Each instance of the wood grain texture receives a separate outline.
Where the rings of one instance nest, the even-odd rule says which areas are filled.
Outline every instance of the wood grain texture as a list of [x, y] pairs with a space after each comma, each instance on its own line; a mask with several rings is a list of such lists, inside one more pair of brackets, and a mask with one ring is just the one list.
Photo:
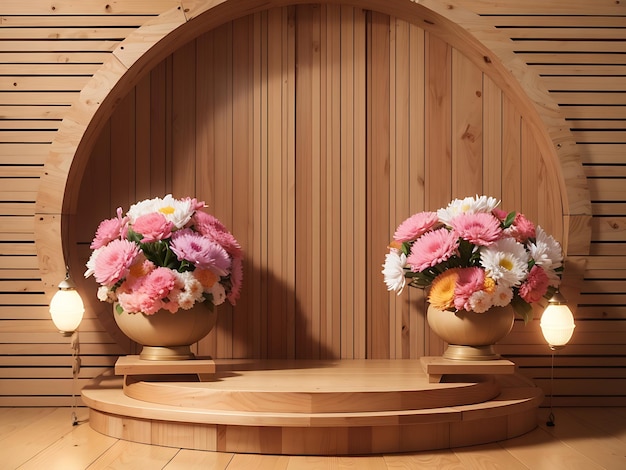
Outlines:
[[524, 434], [536, 426], [535, 411], [542, 398], [542, 392], [518, 376], [502, 382], [486, 376], [450, 376], [446, 383], [429, 383], [418, 361], [379, 360], [309, 361], [217, 361], [216, 381], [199, 383], [175, 383], [170, 377], [148, 378], [135, 382], [105, 374], [83, 390], [83, 399], [90, 408], [90, 425], [103, 434], [136, 442], [229, 452], [249, 452], [265, 454], [333, 455], [415, 451], [491, 442]]
[[[148, 151], [152, 160], [149, 180], [155, 194], [164, 194], [171, 174], [161, 169], [172, 164], [173, 153], [165, 138], [173, 122], [165, 107], [173, 92], [171, 80], [167, 82], [168, 59], [141, 52], [149, 49], [150, 41], [160, 37], [177, 25], [201, 15], [206, 2], [185, 3], [191, 9], [183, 15], [176, 8], [177, 2], [166, 1], [144, 4], [127, 0], [114, 5], [97, 2], [77, 8], [72, 2], [58, 1], [53, 8], [49, 2], [4, 2], [0, 10], [0, 30], [6, 47], [0, 54], [0, 66], [11, 79], [3, 82], [0, 136], [1, 177], [12, 189], [0, 188], [3, 212], [1, 238], [4, 251], [0, 260], [2, 270], [30, 280], [39, 286], [37, 295], [29, 289], [20, 294], [15, 283], [5, 283], [0, 301], [10, 317], [29, 318], [38, 310], [45, 311], [45, 299], [63, 276], [65, 261], [59, 261], [64, 248], [59, 240], [45, 240], [49, 235], [62, 233], [61, 226], [63, 193], [49, 182], [67, 172], [76, 148], [105, 147], [83, 155], [106, 155], [108, 143], [102, 136], [107, 123], [94, 133], [88, 129], [82, 142], [67, 135], [85, 132], [85, 123], [99, 108], [106, 116], [128, 93], [134, 81], [138, 87], [134, 93], [137, 106], [146, 106], [148, 89], [153, 107], [148, 128], [146, 114], [137, 117], [139, 124], [136, 140], [137, 168], [145, 168]], [[622, 93], [614, 87], [623, 71], [623, 42], [614, 41], [624, 23], [624, 6], [611, 2], [597, 2], [593, 5], [558, 1], [545, 5], [535, 2], [520, 4], [511, 1], [482, 3], [471, 0], [457, 0], [449, 10], [436, 2], [391, 5], [381, 2], [368, 2], [366, 7], [408, 19], [418, 34], [408, 33], [410, 55], [406, 47], [407, 26], [394, 21], [395, 49], [390, 51], [390, 77], [395, 77], [393, 87], [399, 98], [390, 105], [395, 114], [389, 121], [396, 134], [390, 141], [400, 162], [405, 158], [406, 126], [403, 122], [406, 60], [416, 57], [407, 65], [418, 81], [421, 77], [419, 37], [434, 33], [487, 73], [484, 80], [483, 143], [485, 155], [515, 155], [521, 141], [520, 124], [527, 119], [526, 110], [519, 108], [519, 95], [511, 94], [511, 87], [493, 75], [498, 67], [487, 65], [483, 57], [499, 57], [539, 109], [544, 123], [551, 129], [551, 143], [542, 143], [537, 150], [549, 164], [551, 151], [558, 153], [561, 175], [567, 183], [568, 201], [550, 200], [550, 207], [567, 206], [563, 215], [563, 239], [570, 255], [585, 256], [590, 260], [625, 256], [626, 252], [619, 234], [625, 211], [621, 191], [612, 178], [619, 175], [625, 143], [618, 123], [625, 118]], [[355, 201], [363, 206], [353, 212], [354, 198], [346, 194], [365, 194], [362, 158], [365, 152], [364, 100], [347, 98], [364, 96], [365, 60], [346, 62], [341, 60], [342, 76], [354, 78], [341, 82], [341, 115], [343, 152], [353, 151], [356, 159], [341, 161], [341, 187], [347, 188], [341, 199], [342, 234], [353, 241], [349, 248], [342, 247], [340, 255], [344, 266], [354, 266], [354, 270], [341, 269], [341, 294], [342, 326], [339, 334], [332, 315], [320, 311], [319, 337], [333, 346], [320, 352], [336, 355], [338, 346], [342, 357], [365, 357], [367, 353], [367, 307], [363, 300], [367, 288], [362, 241], [350, 234], [365, 231], [364, 197]], [[401, 299], [390, 299], [389, 311], [394, 313], [389, 326], [389, 354], [399, 357], [418, 357], [427, 352], [430, 339], [419, 312], [420, 292], [412, 292]], [[267, 328], [268, 314], [264, 306], [259, 314], [233, 325], [233, 341], [219, 346], [224, 353], [241, 356], [252, 350], [255, 356], [267, 356], [267, 348], [278, 348], [271, 354], [291, 354], [295, 351], [294, 336], [284, 337], [275, 327]], [[594, 281], [585, 290], [584, 302], [577, 309], [587, 317], [623, 321], [624, 304], [618, 286]], [[265, 180], [251, 177], [256, 188], [248, 200], [259, 209], [254, 211], [255, 223], [233, 219], [239, 235], [247, 228], [249, 248], [254, 247], [259, 266], [267, 266], [266, 246], [250, 227], [259, 227], [270, 204], [261, 188], [264, 183], [277, 193], [282, 190]], [[509, 207], [521, 207], [523, 195], [507, 182], [517, 174], [521, 174], [521, 160], [516, 160], [518, 168], [506, 157], [499, 160], [503, 178], [493, 177], [499, 170], [494, 158], [483, 170], [486, 192], [498, 191], [497, 185], [502, 183], [503, 204], [511, 196]], [[341, 41], [342, 54], [364, 55], [365, 11], [342, 5], [341, 28], [343, 37], [356, 39]], [[283, 258], [282, 242], [294, 239], [286, 225], [284, 238], [278, 238], [275, 230], [271, 235], [276, 261], [286, 268], [281, 283], [292, 283], [296, 259], [293, 245]], [[422, 210], [425, 192], [413, 190], [425, 181], [419, 165], [410, 165], [411, 183], [410, 212]], [[265, 303], [261, 297], [268, 295], [258, 269], [246, 269], [246, 279], [255, 279], [246, 309]], [[289, 77], [284, 88], [281, 80], [274, 83], [281, 99], [273, 102], [287, 111], [294, 103], [287, 98], [295, 83], [294, 66], [285, 65]], [[205, 24], [211, 30], [231, 20], [237, 9], [228, 2], [217, 2], [219, 7]], [[186, 36], [181, 27], [161, 53], [165, 55], [181, 47], [198, 34], [205, 33], [197, 21]], [[281, 20], [282, 28], [270, 28], [259, 15], [254, 21], [258, 37], [295, 34], [290, 22]], [[409, 160], [416, 163], [426, 138], [423, 127], [410, 125]], [[573, 345], [573, 350], [590, 353], [600, 367], [611, 360], [602, 344]], [[409, 97], [412, 122], [422, 115], [419, 104], [425, 84], [419, 85], [411, 79]], [[504, 111], [505, 140], [498, 145], [497, 97], [513, 112], [513, 116]], [[274, 153], [264, 144], [267, 140], [260, 126], [252, 129], [255, 136], [254, 155]], [[17, 221], [16, 215], [35, 219], [34, 237], [28, 229], [18, 232], [7, 221]], [[508, 350], [523, 360], [531, 353], [547, 354], [537, 344]], [[258, 116], [268, 95], [255, 86], [254, 116]], [[140, 172], [137, 176], [136, 197], [143, 197], [148, 184], [146, 172]], [[80, 94], [68, 84], [84, 80], [85, 74], [94, 75], [93, 81]], [[284, 65], [295, 59], [288, 47], [282, 55], [271, 55], [268, 59]], [[11, 354], [28, 350], [29, 344], [7, 343], [1, 347]], [[294, 125], [295, 112], [290, 112], [287, 119], [278, 118], [276, 125], [285, 130]], [[41, 348], [51, 354], [68, 354], [69, 350], [56, 343]], [[113, 86], [135, 58], [137, 64], [116, 91]], [[281, 138], [283, 147], [296, 148], [292, 132], [283, 132]], [[124, 32], [145, 24], [128, 42], [120, 49]], [[249, 166], [258, 175], [267, 167], [255, 156]], [[542, 131], [532, 126], [527, 129], [524, 143], [532, 143], [532, 136], [540, 136]], [[295, 168], [285, 156], [284, 177], [293, 179]], [[589, 206], [586, 194], [584, 176], [588, 178], [595, 202]], [[26, 178], [39, 179], [38, 192], [27, 190]], [[206, 353], [216, 350], [218, 339], [214, 336], [207, 339]], [[83, 247], [81, 256], [72, 255], [71, 265], [78, 268], [87, 252]], [[52, 28], [60, 33], [60, 40], [42, 41]], [[96, 202], [99, 206], [110, 199], [101, 183], [97, 191], [104, 196]], [[72, 167], [80, 174], [86, 163], [78, 158]], [[275, 319], [291, 330], [293, 317]], [[322, 334], [323, 328], [341, 336], [340, 345], [326, 333]], [[91, 29], [93, 33], [88, 49], [80, 48], [88, 42], [82, 36]], [[262, 15], [287, 16], [287, 9], [276, 13], [266, 10]], [[85, 328], [107, 330], [115, 337], [109, 326], [100, 327], [92, 323]], [[257, 58], [264, 55], [260, 40], [255, 43]], [[487, 45], [487, 49], [477, 48], [467, 37]], [[49, 84], [56, 82], [66, 90], [49, 90]], [[92, 125], [99, 126], [108, 119], [97, 116]], [[76, 205], [76, 195], [68, 195], [67, 204]], [[390, 209], [402, 213], [402, 204], [394, 204]], [[263, 62], [255, 60], [255, 66], [263, 74]], [[585, 164], [583, 178], [580, 178], [580, 158]], [[285, 201], [279, 210], [294, 211]], [[289, 304], [294, 297], [286, 296], [280, 305]], [[593, 270], [584, 275], [598, 277], [601, 272]], [[68, 186], [79, 187], [80, 178], [76, 178]], [[345, 119], [355, 109], [357, 120]], [[84, 225], [80, 229], [87, 233], [94, 228]], [[493, 81], [492, 92], [486, 91], [489, 80]], [[10, 332], [14, 325], [6, 323], [4, 331]], [[146, 73], [151, 67], [150, 83], [148, 87]], [[115, 60], [111, 60], [111, 47], [115, 47]], [[98, 321], [111, 324], [104, 315]], [[558, 43], [559, 50], [546, 50]], [[289, 291], [280, 287], [273, 294]], [[151, 129], [148, 147], [145, 135]], [[241, 186], [248, 186], [244, 179], [239, 179]], [[569, 138], [572, 131], [578, 144]], [[224, 328], [232, 328], [225, 318]], [[562, 105], [555, 112], [554, 102]], [[68, 78], [66, 87], [60, 76]], [[246, 27], [239, 32], [244, 39]], [[405, 174], [399, 165], [397, 174]], [[605, 224], [605, 218], [611, 218], [610, 225]], [[332, 231], [326, 231], [326, 236], [332, 238]], [[95, 211], [93, 220], [101, 216]], [[57, 138], [51, 145], [51, 135]], [[278, 296], [269, 295], [272, 302]], [[32, 251], [33, 240], [37, 249]]]
[[[522, 469], [542, 468], [543, 462], [535, 457], [545, 449], [568, 449], [564, 461], [548, 461], [552, 468], [567, 469], [573, 460], [586, 463], [588, 468], [619, 469], [623, 467], [623, 419], [626, 414], [625, 408], [597, 408], [554, 408], [556, 426], [548, 427], [544, 425], [549, 409], [540, 410], [539, 427], [525, 435], [496, 443], [439, 450], [401, 453], [388, 453], [376, 455], [324, 456], [237, 454], [226, 452], [202, 451], [174, 447], [175, 453], [167, 463], [155, 462], [155, 466], [171, 469], [209, 468], [234, 470], [263, 469], [286, 469], [303, 470], [324, 468], [389, 470], [403, 468], [453, 468], [462, 467]], [[58, 416], [59, 421], [66, 423], [55, 430], [48, 446], [15, 447], [14, 467], [38, 469], [43, 465], [53, 468], [68, 468], [74, 464], [79, 468], [108, 466], [123, 469], [134, 469], [150, 456], [145, 454], [153, 449], [152, 456], [169, 456], [153, 446], [123, 441], [106, 436], [93, 430], [86, 421], [88, 411], [79, 409], [80, 426], [70, 426], [68, 409], [64, 409]], [[47, 408], [2, 408], [0, 412], [0, 437], [26, 425], [32, 435], [39, 435], [38, 428], [48, 429], [48, 415], [54, 410]], [[376, 435], [377, 440], [397, 439], [396, 435]]]

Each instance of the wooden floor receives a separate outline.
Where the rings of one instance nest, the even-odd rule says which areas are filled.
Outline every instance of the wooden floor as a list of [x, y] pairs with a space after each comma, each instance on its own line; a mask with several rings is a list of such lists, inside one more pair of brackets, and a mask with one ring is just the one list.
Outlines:
[[[315, 457], [255, 455], [205, 452], [132, 443], [101, 435], [84, 422], [72, 426], [71, 410], [67, 408], [0, 408], [0, 470], [25, 469], [47, 470], [98, 469], [106, 468], [125, 469], [226, 469], [230, 470], [277, 469], [297, 470], [320, 469], [384, 470], [389, 469], [520, 469], [573, 470], [626, 469], [626, 408], [560, 408], [554, 410], [556, 426], [548, 428], [544, 422], [549, 410], [540, 408], [540, 426], [524, 436], [493, 444], [439, 451], [359, 457]], [[77, 413], [79, 420], [87, 420], [88, 410], [80, 408]]]

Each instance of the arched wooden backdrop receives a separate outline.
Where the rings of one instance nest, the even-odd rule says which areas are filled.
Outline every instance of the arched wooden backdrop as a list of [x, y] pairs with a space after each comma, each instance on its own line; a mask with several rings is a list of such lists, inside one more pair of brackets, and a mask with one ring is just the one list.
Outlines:
[[[445, 206], [452, 198], [485, 193], [502, 199], [502, 208], [521, 210], [563, 241], [562, 199], [558, 177], [539, 150], [534, 135], [520, 113], [498, 86], [459, 51], [437, 36], [403, 20], [380, 13], [339, 5], [303, 5], [270, 9], [229, 22], [184, 45], [146, 74], [119, 104], [97, 140], [82, 179], [75, 217], [70, 220], [71, 247], [80, 246], [71, 266], [83, 266], [89, 254], [88, 245], [99, 221], [140, 199], [172, 193], [178, 197], [189, 195], [205, 200], [210, 210], [231, 229], [245, 250], [245, 288], [237, 308], [221, 307], [216, 330], [199, 345], [198, 353], [218, 357], [327, 358], [406, 358], [439, 353], [441, 345], [425, 325], [421, 290], [396, 297], [386, 291], [380, 271], [388, 243], [396, 225], [413, 212]], [[95, 282], [87, 281], [82, 289], [104, 325], [111, 324], [111, 308], [95, 299]]]
[[[72, 381], [67, 372], [69, 347], [50, 322], [46, 302], [64, 273], [63, 248], [94, 230], [72, 220], [86, 212], [77, 210], [85, 167], [107, 139], [109, 116], [120, 105], [128, 108], [128, 100], [146, 102], [146, 91], [160, 88], [157, 68], [170, 53], [178, 65], [189, 41], [244, 16], [301, 1], [225, 0], [94, 1], [77, 4], [71, 0], [17, 2], [8, 0], [0, 6], [1, 74], [0, 171], [1, 242], [0, 291], [0, 403], [10, 406], [71, 404]], [[383, 149], [388, 138], [390, 176], [380, 179], [402, 194], [404, 190], [391, 179], [407, 144], [414, 150], [419, 134], [396, 132], [404, 118], [402, 95], [406, 53], [401, 46], [416, 49], [399, 39], [394, 18], [403, 18], [409, 25], [435, 37], [489, 77], [483, 81], [502, 90], [502, 129], [520, 126], [519, 138], [532, 139], [548, 174], [558, 175], [562, 207], [557, 219], [563, 223], [563, 236], [569, 260], [587, 262], [584, 278], [572, 291], [582, 290], [582, 298], [568, 297], [577, 308], [578, 327], [573, 341], [556, 361], [555, 404], [624, 404], [624, 252], [623, 130], [624, 4], [603, 0], [590, 4], [563, 0], [518, 2], [514, 1], [440, 0], [402, 1], [365, 0], [351, 4], [391, 15], [388, 58], [377, 61], [389, 64], [389, 93], [394, 99], [383, 116], [366, 109], [364, 115], [390, 123], [373, 131], [369, 120], [365, 124], [365, 162], [372, 162], [372, 143]], [[346, 326], [360, 332], [340, 342], [342, 348], [358, 338], [359, 355], [380, 346], [372, 352], [404, 357], [421, 355], [421, 348], [439, 348], [419, 327], [419, 310], [384, 292], [367, 292], [370, 311], [352, 310], [367, 321]], [[541, 386], [549, 390], [550, 356], [534, 322], [525, 329], [519, 325], [500, 348]], [[127, 344], [115, 342], [91, 309], [81, 327], [83, 362], [81, 385], [111, 365]], [[246, 326], [240, 308], [223, 316], [220, 331], [231, 332], [223, 338], [252, 338], [249, 349], [262, 352], [256, 328], [269, 317], [253, 316]], [[428, 202], [398, 197], [389, 193], [389, 225], [377, 233], [378, 240], [389, 236], [401, 213]], [[243, 354], [245, 343], [223, 341], [218, 335], [200, 348], [226, 356]], [[480, 129], [485, 153], [528, 147], [526, 140], [512, 147], [487, 137], [487, 123]], [[369, 54], [384, 43], [377, 42], [374, 24], [365, 19], [366, 63], [373, 64]], [[173, 150], [173, 107], [162, 117], [149, 117], [168, 133], [166, 148]], [[452, 58], [449, 102], [440, 109], [456, 113], [458, 90], [452, 95], [457, 66]], [[133, 178], [137, 198], [143, 194], [145, 171], [128, 175], [128, 164], [117, 178]], [[449, 164], [463, 141], [454, 133], [458, 123], [450, 121]], [[370, 259], [365, 287], [354, 282], [363, 291], [382, 282]], [[170, 65], [169, 94], [191, 91], [173, 88], [175, 67]], [[146, 146], [136, 145], [135, 158], [146, 160]], [[325, 331], [347, 333], [324, 319]], [[424, 134], [424, 148], [442, 146], [429, 141], [434, 134]], [[88, 196], [95, 208], [103, 196], [93, 191]], [[171, 174], [166, 172], [151, 181], [152, 186], [160, 178], [172, 185]], [[79, 278], [84, 268], [72, 261], [72, 274]], [[537, 205], [527, 191], [520, 205]], [[119, 132], [111, 142], [114, 149], [123, 147]], [[482, 112], [483, 123], [492, 118], [489, 104]], [[519, 115], [506, 125], [511, 105]], [[371, 96], [372, 89], [367, 87], [354, 96]], [[140, 132], [127, 138], [146, 143]], [[503, 191], [512, 187], [508, 179], [501, 179]], [[300, 35], [287, 26], [287, 38]], [[289, 259], [274, 259], [287, 269]], [[269, 302], [284, 302], [271, 293]], [[386, 193], [383, 185], [370, 194]], [[285, 213], [300, 215], [288, 206]], [[365, 247], [379, 255], [380, 248]], [[78, 230], [68, 237], [68, 227]], [[268, 66], [274, 57], [263, 58]], [[358, 269], [349, 275], [364, 275]], [[415, 99], [413, 87], [407, 94]]]

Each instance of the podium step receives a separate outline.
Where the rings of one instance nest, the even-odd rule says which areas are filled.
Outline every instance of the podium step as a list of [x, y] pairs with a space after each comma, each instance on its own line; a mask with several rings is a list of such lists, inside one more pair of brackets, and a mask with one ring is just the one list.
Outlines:
[[83, 389], [83, 400], [90, 409], [90, 426], [96, 430], [112, 437], [150, 444], [223, 452], [314, 455], [368, 454], [428, 450], [480, 444], [502, 440], [524, 434], [537, 426], [536, 411], [542, 399], [542, 391], [518, 375], [474, 375], [470, 374], [443, 376], [440, 383], [431, 383], [419, 360], [266, 361], [258, 360], [215, 360], [215, 374], [201, 374], [202, 381], [189, 374], [189, 365], [180, 366], [184, 373], [150, 374], [142, 367], [124, 376], [105, 374]]

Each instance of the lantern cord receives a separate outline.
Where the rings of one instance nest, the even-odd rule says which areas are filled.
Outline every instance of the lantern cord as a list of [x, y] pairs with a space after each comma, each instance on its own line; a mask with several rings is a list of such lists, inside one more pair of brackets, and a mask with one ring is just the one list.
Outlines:
[[553, 386], [554, 382], [554, 348], [551, 355], [551, 366], [550, 389], [550, 393], [549, 397], [550, 407], [550, 412], [548, 416], [548, 420], [545, 424], [550, 427], [555, 427], [555, 417], [553, 411], [553, 396], [554, 390]]
[[73, 376], [72, 393], [72, 414], [71, 412], [73, 426], [80, 424], [77, 415], [77, 404], [78, 400], [76, 391], [78, 390], [78, 378], [80, 371], [81, 364], [80, 353], [80, 344], [78, 331], [74, 331], [71, 337], [72, 359], [72, 372]]

